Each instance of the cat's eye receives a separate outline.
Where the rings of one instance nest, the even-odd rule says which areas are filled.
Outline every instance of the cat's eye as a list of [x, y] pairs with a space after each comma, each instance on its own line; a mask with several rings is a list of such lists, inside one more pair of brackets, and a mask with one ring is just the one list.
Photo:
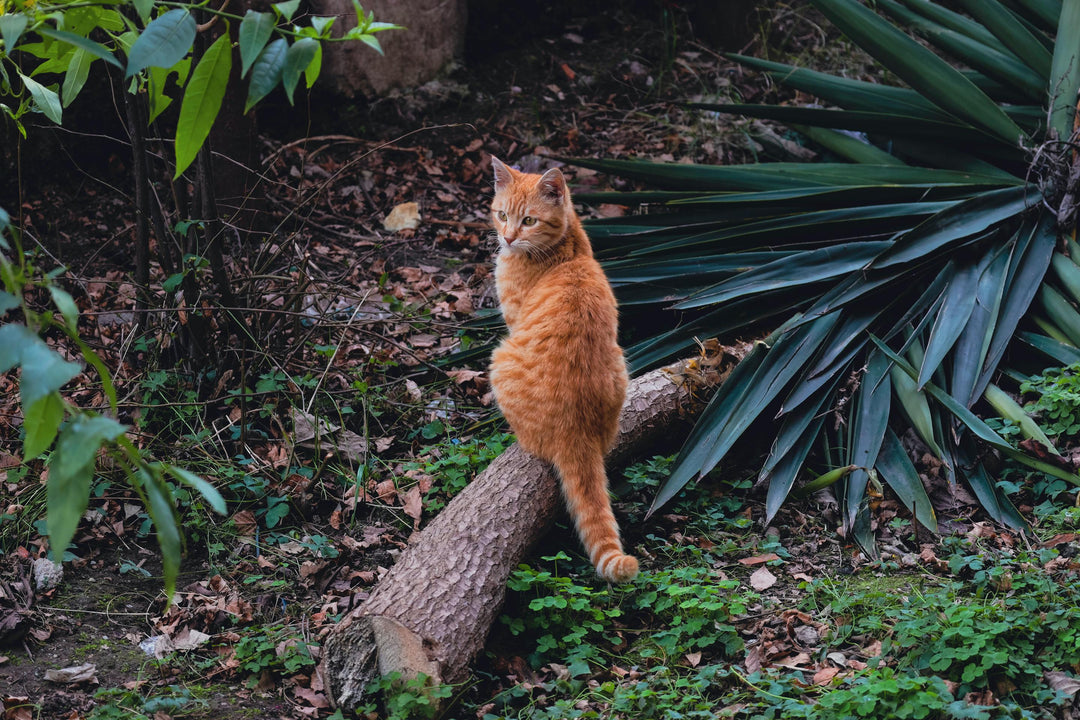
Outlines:
[[507, 221], [507, 215], [505, 211], [499, 210], [501, 211], [497, 211], [496, 215], [499, 220], [503, 222]]
[[529, 216], [525, 216], [522, 220], [522, 224], [526, 226], [530, 226], [534, 225], [537, 221], [536, 217]]

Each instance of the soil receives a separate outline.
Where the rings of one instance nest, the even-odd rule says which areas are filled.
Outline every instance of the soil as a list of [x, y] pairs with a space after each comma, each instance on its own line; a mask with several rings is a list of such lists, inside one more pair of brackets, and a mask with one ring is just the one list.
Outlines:
[[[273, 233], [266, 239], [267, 277], [277, 272], [289, 282], [262, 279], [247, 286], [250, 305], [283, 306], [293, 298], [285, 288], [303, 272], [326, 296], [298, 310], [322, 321], [365, 307], [359, 298], [388, 291], [406, 305], [440, 297], [431, 326], [382, 317], [343, 351], [373, 366], [392, 357], [403, 368], [384, 377], [383, 400], [402, 414], [373, 418], [369, 429], [348, 420], [346, 427], [385, 442], [388, 457], [407, 457], [423, 440], [400, 429], [438, 421], [441, 407], [453, 406], [454, 419], [483, 421], [491, 411], [482, 378], [461, 376], [415, 406], [434, 375], [428, 361], [455, 345], [463, 323], [492, 305], [487, 215], [491, 154], [529, 171], [560, 164], [557, 156], [641, 157], [722, 164], [805, 152], [763, 124], [721, 119], [684, 108], [683, 100], [761, 99], [774, 91], [720, 56], [721, 49], [754, 53], [766, 39], [772, 52], [817, 53], [825, 39], [809, 14], [780, 3], [762, 3], [760, 33], [723, 49], [694, 37], [694, 15], [643, 2], [637, 10], [606, 9], [583, 18], [569, 13], [554, 27], [478, 54], [433, 83], [369, 102], [342, 103], [315, 94], [295, 112], [272, 102], [260, 114], [264, 186]], [[407, 540], [416, 512], [404, 492], [376, 490], [361, 509], [321, 479], [284, 474], [283, 443], [268, 418], [265, 441], [245, 437], [259, 470], [286, 481], [276, 489], [291, 494], [305, 521], [292, 540], [273, 546], [260, 539], [251, 508], [230, 519], [239, 529], [235, 546], [223, 549], [193, 544], [187, 552], [175, 608], [165, 615], [157, 549], [119, 493], [95, 498], [60, 587], [21, 598], [18, 589], [46, 545], [26, 518], [20, 536], [0, 549], [0, 610], [21, 609], [27, 623], [0, 648], [0, 695], [8, 718], [79, 718], [119, 696], [94, 697], [99, 687], [146, 695], [181, 682], [196, 693], [181, 715], [216, 719], [326, 716], [329, 712], [308, 667], [289, 673], [251, 672], [237, 653], [235, 629], [257, 622], [269, 628], [291, 626], [315, 638], [330, 617], [357, 604]], [[10, 185], [0, 191], [0, 204], [16, 211], [28, 244], [68, 265], [85, 318], [82, 330], [102, 352], [115, 352], [127, 423], [140, 399], [140, 384], [155, 357], [127, 347], [130, 324], [133, 208], [125, 188], [130, 170], [120, 143], [85, 153], [86, 139], [66, 132], [39, 142], [60, 142], [47, 157], [58, 162], [47, 168], [24, 161], [20, 203]], [[290, 375], [311, 359], [292, 352], [308, 325], [292, 321], [254, 327]], [[138, 646], [156, 635], [191, 639], [194, 630], [216, 638], [186, 659], [159, 662]], [[42, 487], [33, 472], [7, 480], [9, 514], [41, 506]], [[1, 419], [0, 467], [9, 468], [17, 449], [17, 409]], [[418, 202], [421, 221], [416, 229], [390, 232], [382, 224], [397, 206]], [[565, 166], [578, 190], [621, 189], [623, 182]], [[92, 663], [94, 678], [74, 683], [48, 682], [45, 671]], [[841, 542], [828, 532], [800, 546], [814, 563], [823, 549], [844, 558]], [[649, 534], [678, 532], [670, 519], [659, 518], [630, 530], [630, 544]], [[358, 394], [348, 370], [334, 366], [326, 381], [344, 396]], [[87, 405], [101, 405], [100, 391], [89, 383], [72, 398]], [[211, 421], [225, 422], [235, 406], [211, 400]], [[313, 548], [315, 537], [329, 537], [339, 553], [332, 557]], [[634, 209], [600, 205], [588, 212], [616, 217]], [[410, 472], [404, 465], [388, 462], [377, 479]], [[809, 527], [795, 510], [790, 527]]]

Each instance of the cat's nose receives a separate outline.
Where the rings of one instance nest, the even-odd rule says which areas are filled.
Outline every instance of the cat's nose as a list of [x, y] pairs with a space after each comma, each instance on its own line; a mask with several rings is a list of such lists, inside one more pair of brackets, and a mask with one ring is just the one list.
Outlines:
[[508, 234], [504, 234], [504, 239], [508, 245], [512, 244], [516, 239], [516, 235]]

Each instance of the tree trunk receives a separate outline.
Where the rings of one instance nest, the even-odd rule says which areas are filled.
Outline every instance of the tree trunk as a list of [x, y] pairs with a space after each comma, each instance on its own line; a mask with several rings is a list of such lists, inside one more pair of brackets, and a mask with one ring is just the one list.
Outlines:
[[[346, 616], [327, 636], [321, 668], [326, 688], [336, 706], [353, 710], [363, 701], [366, 684], [394, 670], [410, 677], [423, 672], [437, 683], [461, 681], [482, 646], [504, 599], [507, 577], [551, 524], [562, 506], [558, 481], [551, 466], [513, 445], [461, 492], [413, 542], [364, 603]], [[747, 344], [650, 372], [631, 383], [621, 419], [621, 431], [608, 461], [609, 466], [624, 465], [632, 456], [653, 450], [665, 439], [669, 442], [685, 436], [676, 427], [700, 410], [702, 403], [694, 391], [717, 385], [751, 345]]]

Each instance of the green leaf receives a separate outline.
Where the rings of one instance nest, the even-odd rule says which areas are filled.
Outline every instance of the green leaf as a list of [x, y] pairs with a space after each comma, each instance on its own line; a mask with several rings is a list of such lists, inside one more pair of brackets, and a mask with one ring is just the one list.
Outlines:
[[991, 37], [990, 46], [965, 34], [948, 29], [905, 10], [892, 0], [882, 0], [880, 4], [887, 12], [913, 27], [916, 32], [941, 50], [994, 80], [1022, 92], [1027, 99], [1041, 103], [1046, 93], [1046, 75], [1041, 75], [1002, 47], [996, 38]]
[[376, 51], [381, 55], [385, 54], [378, 39], [374, 35], [368, 34], [361, 34], [357, 38]]
[[813, 4], [849, 37], [912, 87], [943, 110], [976, 126], [984, 128], [1009, 144], [1017, 144], [1025, 136], [1022, 130], [988, 97], [969, 80], [946, 62], [864, 6], [852, 0], [811, 0]]
[[260, 100], [272, 91], [281, 80], [288, 43], [284, 38], [278, 38], [265, 47], [253, 64], [248, 94], [244, 110], [245, 115]]
[[276, 13], [277, 13], [287, 21], [290, 21], [300, 5], [300, 0], [287, 0], [287, 1], [274, 4], [272, 6]]
[[956, 243], [983, 232], [997, 224], [1019, 215], [1029, 208], [1041, 202], [1041, 193], [1031, 185], [987, 191], [944, 210], [921, 224], [896, 241], [895, 245], [872, 262], [870, 267], [885, 268], [898, 264], [922, 261], [932, 254]]
[[188, 56], [170, 68], [149, 68], [147, 72], [148, 78], [149, 100], [149, 110], [148, 123], [152, 123], [173, 103], [173, 98], [165, 94], [169, 76], [173, 74], [177, 76], [175, 82], [177, 86], [184, 87], [190, 74], [191, 67], [193, 60], [192, 56]]
[[759, 482], [768, 482], [766, 502], [766, 526], [770, 523], [790, 493], [795, 480], [828, 414], [826, 410], [835, 390], [836, 382], [820, 390], [815, 401], [802, 403], [796, 411], [786, 416], [774, 442], [768, 459], [759, 475]]
[[1073, 127], [1077, 95], [1080, 90], [1080, 0], [1064, 0], [1059, 18], [1050, 74], [1050, 98], [1051, 102], [1050, 127], [1056, 132], [1059, 139], [1063, 140], [1070, 137]]
[[[997, 40], [993, 34], [982, 25], [961, 14], [948, 9], [928, 0], [902, 0], [903, 4], [934, 23], [956, 32], [961, 33], [985, 45], [994, 46], [998, 44]], [[890, 6], [896, 3], [888, 3], [882, 6], [891, 16], [892, 12]]]
[[23, 461], [29, 461], [38, 457], [50, 446], [55, 438], [64, 415], [65, 405], [59, 393], [53, 392], [44, 396], [24, 410], [23, 428], [25, 433], [23, 448]]
[[846, 134], [829, 129], [798, 124], [793, 124], [791, 127], [811, 140], [833, 153], [853, 162], [879, 165], [883, 164], [904, 165], [903, 161], [871, 144]]
[[20, 72], [18, 74], [33, 98], [36, 108], [43, 112], [48, 118], [58, 125], [62, 125], [62, 106], [58, 95], [55, 90], [48, 88]]
[[200, 493], [207, 501], [215, 512], [221, 515], [226, 514], [226, 505], [222, 496], [212, 484], [199, 476], [184, 469], [171, 465], [163, 465], [164, 470], [182, 483], [191, 487]]
[[84, 86], [89, 74], [89, 69], [94, 59], [90, 53], [81, 48], [76, 48], [71, 57], [61, 90], [62, 107], [68, 107]]
[[848, 464], [856, 466], [844, 481], [847, 527], [853, 528], [865, 497], [869, 474], [879, 453], [888, 424], [890, 410], [891, 388], [888, 371], [890, 366], [889, 359], [880, 352], [871, 352], [861, 380], [857, 398], [852, 411], [852, 424], [853, 436], [849, 449]]
[[238, 41], [242, 65], [241, 72], [241, 77], [246, 77], [248, 71], [266, 45], [270, 38], [276, 24], [273, 14], [247, 10], [238, 30]]
[[172, 492], [170, 488], [160, 475], [160, 470], [155, 468], [154, 473], [143, 469], [138, 470], [138, 476], [147, 500], [146, 508], [156, 531], [158, 544], [162, 554], [163, 576], [166, 596], [171, 602], [180, 568], [182, 544], [181, 533], [178, 525]]
[[[1000, 140], [980, 130], [956, 121], [929, 120], [903, 115], [896, 111], [884, 112], [856, 111], [759, 104], [726, 104], [703, 103], [690, 105], [715, 112], [738, 114], [753, 117], [776, 120], [791, 125], [806, 125], [860, 131], [898, 137], [949, 142], [971, 146], [1002, 145]], [[890, 160], [871, 164], [904, 165], [887, 153], [883, 153]], [[1017, 147], [1015, 154], [1021, 153]]]
[[981, 268], [978, 263], [969, 262], [958, 266], [948, 279], [942, 304], [935, 314], [923, 361], [919, 371], [918, 383], [920, 389], [928, 382], [943, 362], [945, 357], [967, 325], [974, 309]]
[[910, 88], [903, 88], [840, 77], [812, 70], [736, 54], [729, 53], [724, 56], [735, 61], [767, 72], [774, 81], [816, 96], [821, 99], [847, 109], [874, 112], [881, 112], [883, 108], [893, 108], [898, 114], [938, 121], [955, 122], [953, 117]]
[[1080, 349], [1060, 342], [1049, 337], [1025, 331], [1017, 332], [1017, 338], [1064, 366], [1080, 362]]
[[1022, 184], [1024, 180], [1017, 178], [1007, 179], [1000, 176], [926, 168], [838, 163], [769, 163], [735, 166], [720, 166], [677, 163], [660, 163], [628, 159], [559, 158], [575, 165], [650, 183], [664, 189], [687, 189], [699, 192], [733, 190], [744, 192], [756, 190], [771, 191], [795, 188], [818, 188], [881, 185], [984, 185], [993, 187]]
[[176, 156], [176, 167], [174, 179], [178, 178], [191, 163], [204, 143], [220, 110], [228, 82], [232, 61], [230, 41], [227, 34], [223, 34], [206, 51], [193, 71], [184, 93], [177, 126], [175, 146]]
[[54, 304], [60, 312], [68, 328], [73, 331], [77, 331], [79, 312], [77, 305], [71, 295], [61, 288], [55, 285], [49, 285], [49, 291]]
[[10, 55], [15, 48], [19, 39], [25, 30], [28, 24], [28, 20], [27, 16], [21, 13], [12, 13], [0, 15], [0, 38], [4, 43], [5, 54]]
[[132, 0], [141, 23], [145, 26], [149, 20], [156, 0]]
[[717, 304], [746, 295], [777, 289], [791, 285], [803, 285], [838, 277], [860, 269], [876, 256], [893, 245], [890, 241], [849, 243], [810, 250], [777, 260], [740, 274], [734, 278], [707, 289], [674, 306], [677, 309], [687, 309], [709, 304]]
[[317, 36], [321, 38], [329, 37], [329, 32], [336, 18], [332, 16], [314, 16], [310, 18], [311, 26], [315, 31]]
[[1, 317], [11, 310], [20, 306], [20, 301], [18, 297], [5, 291], [0, 291], [0, 317]]
[[320, 46], [319, 41], [311, 38], [301, 38], [287, 49], [282, 74], [282, 84], [290, 104], [293, 104], [293, 94], [301, 74], [304, 73], [313, 60]]
[[1010, 10], [996, 0], [961, 0], [962, 4], [969, 13], [995, 35], [1001, 42], [1006, 47], [1043, 78], [1049, 78], [1052, 58], [1050, 53], [1046, 48], [1018, 19]]
[[19, 361], [22, 369], [20, 384], [20, 391], [23, 408], [30, 407], [41, 398], [58, 390], [82, 371], [82, 367], [76, 363], [64, 360], [60, 354], [31, 332], [27, 331], [26, 344], [21, 348]]
[[41, 27], [36, 30], [41, 35], [53, 38], [82, 50], [91, 55], [117, 67], [124, 67], [108, 48], [99, 43], [77, 34], [61, 30], [56, 30], [46, 27]]
[[64, 551], [73, 538], [79, 522], [87, 506], [91, 480], [97, 455], [103, 445], [114, 440], [122, 434], [126, 428], [112, 419], [98, 415], [77, 417], [60, 432], [56, 448], [50, 459], [47, 486], [47, 523], [53, 560], [59, 562]]
[[129, 78], [148, 67], [171, 67], [186, 57], [191, 50], [195, 39], [197, 26], [195, 19], [188, 9], [173, 9], [161, 15], [150, 22], [134, 43], [128, 53], [128, 60], [125, 78]]
[[321, 72], [323, 53], [321, 43], [316, 48], [315, 55], [305, 70], [305, 79], [306, 87], [310, 89], [315, 83]]
[[1014, 250], [1015, 259], [1011, 260], [1009, 272], [999, 314], [976, 388], [985, 387], [998, 365], [1010, 341], [1041, 285], [1057, 241], [1056, 222], [1050, 214], [1044, 214], [1036, 225], [1029, 229], [1021, 229]]
[[905, 507], [911, 512], [915, 519], [932, 532], [937, 533], [938, 529], [935, 512], [918, 473], [912, 463], [899, 439], [891, 429], [886, 429], [881, 448], [874, 465], [882, 479], [889, 484]]
[[735, 384], [736, 374], [751, 357], [744, 359], [710, 402], [680, 454], [670, 476], [654, 499], [650, 511], [654, 511], [678, 492], [689, 481], [712, 470], [735, 444], [750, 425], [787, 386], [791, 380], [813, 356], [822, 342], [829, 334], [838, 319], [835, 313], [789, 331], [777, 331], [778, 339], [762, 359], [754, 359], [749, 364], [753, 375], [746, 377], [740, 373]]
[[1011, 239], [1005, 241], [1001, 252], [986, 252], [980, 262], [980, 275], [976, 290], [974, 306], [970, 317], [952, 351], [951, 395], [970, 408], [981, 393], [980, 374], [984, 366], [1004, 296], [1010, 262], [1014, 259], [1016, 243]]

